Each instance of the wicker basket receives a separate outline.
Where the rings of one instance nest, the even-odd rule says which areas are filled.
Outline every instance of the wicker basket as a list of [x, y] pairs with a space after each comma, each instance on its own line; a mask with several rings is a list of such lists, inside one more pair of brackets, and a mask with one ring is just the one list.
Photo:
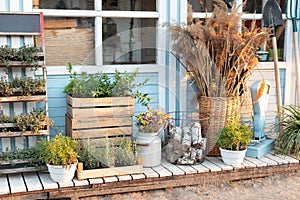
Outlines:
[[207, 139], [207, 148], [208, 156], [220, 156], [220, 152], [218, 147], [216, 143], [217, 137], [220, 129], [223, 128], [227, 121], [235, 119], [240, 117], [240, 110], [241, 106], [239, 97], [207, 97], [201, 96], [199, 104], [200, 115], [200, 119], [209, 119], [207, 123], [201, 124], [202, 129], [202, 133]]

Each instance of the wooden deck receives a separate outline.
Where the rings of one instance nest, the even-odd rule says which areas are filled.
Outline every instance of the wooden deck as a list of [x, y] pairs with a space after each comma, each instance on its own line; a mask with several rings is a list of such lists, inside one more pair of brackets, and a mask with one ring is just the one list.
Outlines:
[[116, 176], [104, 178], [91, 179], [80, 181], [75, 178], [73, 181], [61, 184], [52, 181], [47, 172], [27, 172], [15, 174], [4, 175], [0, 175], [0, 199], [14, 198], [18, 197], [32, 199], [40, 199], [63, 198], [79, 199], [81, 197], [96, 196], [101, 195], [139, 191], [168, 188], [192, 185], [201, 185], [209, 183], [217, 183], [226, 180], [237, 180], [262, 177], [285, 173], [296, 172], [300, 172], [300, 167], [299, 160], [288, 156], [276, 155], [270, 153], [263, 157], [258, 159], [247, 157], [241, 167], [236, 167], [225, 165], [219, 157], [207, 157], [205, 161], [201, 164], [188, 166], [170, 164], [167, 161], [163, 160], [160, 166], [151, 168], [144, 168], [143, 174]]

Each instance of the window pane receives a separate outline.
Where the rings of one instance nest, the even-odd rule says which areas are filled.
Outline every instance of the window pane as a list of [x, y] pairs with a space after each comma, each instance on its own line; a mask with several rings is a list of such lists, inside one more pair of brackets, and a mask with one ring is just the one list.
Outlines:
[[40, 8], [43, 9], [66, 9], [83, 10], [94, 10], [94, 0], [40, 0]]
[[103, 58], [104, 64], [108, 64], [121, 63], [125, 64], [150, 63], [156, 63], [156, 26], [157, 20], [155, 19], [119, 18], [103, 18], [103, 27], [102, 31], [103, 39]]
[[113, 10], [132, 11], [156, 11], [156, 0], [102, 0], [102, 10]]
[[94, 18], [79, 18], [49, 17], [45, 17], [45, 52], [47, 60], [47, 66], [65, 66], [69, 62], [75, 65], [95, 65], [95, 54], [94, 50], [95, 46], [94, 37]]

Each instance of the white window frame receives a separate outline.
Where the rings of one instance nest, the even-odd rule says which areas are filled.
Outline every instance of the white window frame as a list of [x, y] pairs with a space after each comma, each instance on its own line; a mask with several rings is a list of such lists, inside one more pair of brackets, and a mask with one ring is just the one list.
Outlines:
[[[99, 67], [105, 68], [105, 72], [110, 73], [117, 69], [121, 71], [132, 71], [136, 69], [137, 65], [133, 64], [129, 65], [122, 64], [122, 66], [118, 65], [103, 65], [102, 32], [102, 17], [133, 18], [148, 18], [159, 19], [159, 11], [115, 11], [102, 10], [102, 0], [94, 0], [94, 10], [81, 10], [59, 9], [31, 9], [35, 12], [42, 12], [45, 17], [91, 17], [95, 19], [95, 41], [94, 39], [95, 47], [95, 61], [96, 67], [89, 67], [83, 70], [89, 73], [94, 73], [99, 71]], [[62, 66], [51, 66], [47, 68], [48, 74], [55, 75], [68, 74], [66, 67]], [[158, 72], [157, 62], [154, 64], [138, 64], [138, 66], [144, 66], [139, 68], [139, 72], [145, 72], [149, 73], [154, 72]], [[74, 66], [74, 70], [77, 70], [84, 66]], [[156, 7], [159, 8], [158, 4]]]

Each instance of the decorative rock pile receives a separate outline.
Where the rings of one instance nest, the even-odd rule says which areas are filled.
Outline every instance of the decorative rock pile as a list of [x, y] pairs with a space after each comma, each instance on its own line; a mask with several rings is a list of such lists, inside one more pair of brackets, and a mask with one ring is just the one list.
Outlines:
[[166, 146], [166, 157], [169, 162], [179, 164], [185, 164], [189, 165], [203, 162], [205, 158], [206, 138], [202, 138], [201, 131], [201, 127], [198, 122], [190, 123], [190, 126], [186, 126], [182, 128], [175, 126], [171, 128], [169, 132], [170, 136], [170, 140]]

